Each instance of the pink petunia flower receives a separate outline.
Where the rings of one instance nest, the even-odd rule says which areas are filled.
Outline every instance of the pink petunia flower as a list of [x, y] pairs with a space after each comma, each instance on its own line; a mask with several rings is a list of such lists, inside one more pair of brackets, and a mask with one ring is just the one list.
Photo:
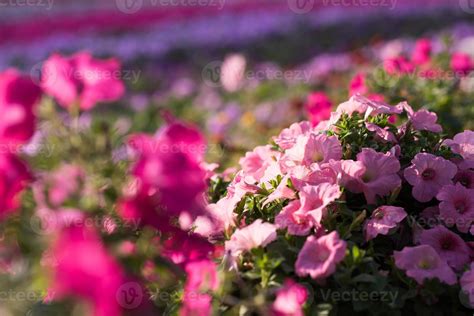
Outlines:
[[463, 132], [456, 134], [452, 140], [447, 140], [443, 143], [450, 147], [453, 152], [460, 155], [467, 160], [474, 160], [474, 131], [467, 130]]
[[366, 122], [365, 124], [367, 129], [372, 132], [374, 132], [377, 138], [383, 142], [386, 142], [397, 143], [398, 141], [394, 134], [389, 130], [389, 127], [382, 128], [379, 126], [375, 124]]
[[414, 247], [406, 247], [401, 251], [395, 251], [394, 253], [395, 265], [400, 269], [405, 271], [408, 276], [416, 280], [421, 285], [427, 279], [438, 279], [442, 282], [453, 286], [457, 280], [456, 275], [446, 262], [438, 254], [430, 245], [422, 245]]
[[275, 218], [275, 225], [280, 229], [287, 229], [289, 234], [293, 235], [302, 236], [308, 235], [312, 227], [313, 227], [317, 224], [314, 219], [307, 211], [301, 210], [301, 204], [299, 200], [291, 201], [287, 206], [285, 206], [282, 210]]
[[16, 70], [11, 69], [0, 73], [0, 113], [2, 113], [2, 118], [0, 121], [0, 144], [10, 152], [15, 153], [19, 152], [19, 146], [29, 141], [35, 132], [36, 122], [36, 117], [34, 113], [35, 107], [41, 96], [41, 89], [33, 83], [29, 78], [18, 73]]
[[323, 92], [314, 92], [309, 95], [305, 107], [312, 125], [315, 126], [320, 122], [329, 119], [331, 112], [332, 104], [330, 100], [327, 95]]
[[222, 64], [220, 76], [220, 81], [224, 89], [230, 92], [234, 92], [241, 88], [244, 83], [246, 66], [247, 62], [244, 56], [240, 54], [233, 54], [226, 57]]
[[14, 155], [9, 153], [0, 153], [0, 221], [17, 210], [20, 205], [20, 194], [25, 189], [28, 182], [32, 180], [32, 177], [26, 165]]
[[318, 238], [314, 236], [309, 236], [306, 241], [299, 254], [295, 264], [295, 269], [297, 276], [304, 277], [308, 275], [315, 280], [322, 280], [333, 274], [336, 270], [336, 265], [344, 259], [346, 250], [346, 242], [339, 239], [339, 234], [335, 231]]
[[470, 269], [463, 274], [460, 279], [460, 284], [462, 288], [463, 292], [464, 292], [468, 295], [469, 301], [471, 307], [474, 307], [474, 262], [470, 264]]
[[404, 170], [404, 178], [413, 186], [412, 193], [414, 198], [420, 202], [428, 202], [437, 195], [439, 191], [444, 185], [451, 184], [454, 177], [457, 171], [457, 167], [451, 162], [440, 157], [427, 153], [420, 153], [415, 156], [415, 158], [411, 161], [412, 165]]
[[456, 226], [459, 231], [466, 233], [474, 220], [474, 189], [468, 189], [458, 183], [454, 185], [447, 185], [442, 188], [436, 196], [439, 201], [441, 201], [439, 205], [441, 219], [445, 222], [447, 226]]
[[333, 162], [332, 166], [339, 175], [340, 184], [345, 187], [350, 191], [354, 193], [364, 193], [366, 199], [368, 203], [373, 204], [376, 202], [376, 196], [384, 196], [388, 194], [393, 190], [401, 185], [401, 180], [397, 173], [400, 169], [400, 162], [389, 152], [385, 154], [377, 152], [369, 148], [364, 148], [357, 156], [357, 162], [351, 160], [347, 160], [339, 162]]
[[59, 104], [66, 108], [70, 108], [76, 105], [82, 110], [89, 110], [95, 106], [98, 102], [112, 102], [117, 100], [124, 94], [125, 90], [124, 84], [120, 78], [120, 63], [115, 59], [102, 60], [94, 59], [90, 53], [86, 52], [80, 52], [67, 58], [56, 53], [49, 57], [43, 65], [41, 86], [46, 93], [56, 98]]
[[370, 240], [374, 238], [379, 234], [386, 235], [388, 234], [390, 230], [398, 226], [398, 225], [407, 215], [404, 209], [400, 207], [390, 206], [382, 206], [373, 211], [370, 218], [366, 223], [364, 228], [366, 240]]
[[454, 178], [454, 180], [453, 178], [454, 183], [459, 183], [466, 187], [470, 189], [474, 189], [474, 170], [467, 169], [465, 170], [458, 170], [458, 172]]
[[391, 75], [406, 74], [410, 73], [414, 71], [414, 65], [408, 60], [404, 57], [403, 56], [399, 56], [397, 57], [392, 57], [385, 60], [383, 65], [386, 72]]
[[320, 223], [322, 219], [326, 216], [327, 210], [328, 205], [333, 202], [341, 196], [341, 192], [339, 186], [334, 184], [327, 183], [323, 183], [318, 185], [306, 185], [301, 189], [299, 193], [301, 205], [301, 211], [309, 212], [316, 222], [316, 223]]
[[281, 288], [277, 291], [276, 295], [276, 299], [272, 305], [272, 316], [303, 316], [304, 314], [302, 306], [303, 306], [308, 296], [306, 288], [296, 283], [292, 279], [287, 279]]
[[350, 83], [349, 86], [349, 95], [352, 96], [356, 94], [359, 94], [364, 95], [368, 93], [368, 88], [366, 85], [366, 81], [365, 74], [361, 73], [357, 73], [353, 78]]
[[274, 154], [270, 146], [260, 146], [256, 147], [253, 151], [246, 153], [244, 157], [239, 160], [239, 163], [244, 173], [246, 181], [250, 183], [259, 182], [262, 177], [263, 177], [266, 170], [273, 160], [272, 158]]
[[415, 130], [425, 130], [433, 132], [438, 133], [442, 132], [442, 126], [436, 123], [438, 118], [436, 113], [428, 111], [424, 109], [419, 110], [415, 112], [410, 105], [406, 102], [402, 102], [402, 105], [405, 110], [412, 125]]
[[296, 144], [290, 149], [286, 151], [283, 160], [288, 159], [297, 164], [295, 165], [301, 164], [308, 166], [314, 163], [324, 163], [329, 162], [331, 159], [338, 160], [342, 159], [342, 147], [336, 136], [329, 136], [322, 134], [316, 134], [312, 133], [306, 136], [302, 136], [298, 137]]
[[429, 62], [431, 58], [432, 45], [430, 40], [426, 38], [423, 38], [416, 41], [415, 47], [412, 53], [411, 60], [415, 65], [421, 65], [425, 64]]
[[225, 248], [227, 253], [229, 253], [233, 257], [237, 257], [242, 253], [258, 247], [264, 247], [276, 239], [277, 236], [276, 231], [276, 226], [272, 224], [268, 223], [264, 223], [261, 219], [258, 219], [250, 225], [240, 229], [237, 229], [231, 237], [231, 239], [225, 243]]
[[204, 208], [199, 206], [201, 202], [199, 200], [206, 187], [205, 178], [206, 173], [201, 164], [206, 147], [202, 134], [195, 128], [179, 122], [174, 122], [165, 126], [153, 137], [142, 135], [135, 135], [130, 141], [131, 146], [138, 152], [139, 157], [133, 168], [133, 174], [139, 181], [140, 191], [145, 195], [158, 194], [161, 204], [170, 216], [177, 216], [183, 211], [192, 212], [193, 215], [200, 215]]
[[470, 258], [470, 249], [459, 235], [458, 235], [441, 225], [439, 225], [431, 229], [425, 230], [419, 235], [418, 241], [422, 244], [430, 245], [445, 261], [453, 268], [457, 270], [461, 270], [465, 264], [469, 262]]
[[299, 135], [304, 135], [310, 132], [312, 128], [310, 122], [306, 121], [301, 121], [303, 122], [294, 123], [288, 128], [283, 129], [278, 136], [273, 138], [276, 144], [285, 150], [291, 148], [295, 144], [297, 139]]
[[464, 76], [470, 73], [474, 68], [474, 63], [470, 55], [463, 53], [459, 52], [455, 52], [451, 57], [450, 65], [452, 70], [461, 75]]
[[60, 299], [72, 296], [84, 300], [93, 306], [95, 316], [118, 316], [122, 314], [117, 296], [122, 285], [126, 283], [125, 275], [123, 270], [113, 257], [108, 253], [98, 235], [95, 231], [83, 225], [77, 225], [65, 229], [59, 234], [57, 239], [50, 250], [53, 258], [52, 265], [52, 284], [49, 291], [54, 294], [54, 299]]

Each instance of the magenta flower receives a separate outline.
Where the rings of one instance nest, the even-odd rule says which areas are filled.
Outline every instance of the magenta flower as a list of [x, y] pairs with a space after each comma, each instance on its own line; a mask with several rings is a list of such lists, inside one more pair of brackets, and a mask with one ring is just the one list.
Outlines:
[[458, 172], [454, 178], [454, 180], [453, 178], [454, 183], [459, 183], [467, 188], [472, 189], [474, 189], [474, 170], [466, 169], [464, 170], [458, 170]]
[[174, 122], [161, 129], [153, 138], [142, 135], [136, 136], [131, 139], [130, 143], [139, 154], [139, 158], [133, 169], [134, 176], [139, 179], [140, 189], [146, 195], [153, 192], [158, 194], [161, 204], [169, 215], [178, 215], [181, 211], [186, 211], [200, 215], [203, 207], [197, 206], [202, 202], [198, 201], [206, 187], [204, 179], [206, 173], [201, 164], [206, 147], [204, 139], [199, 131], [192, 126], [187, 126], [178, 122]]
[[452, 269], [448, 265], [430, 245], [421, 245], [414, 247], [406, 247], [401, 251], [395, 251], [394, 253], [395, 265], [400, 269], [405, 271], [408, 276], [416, 280], [419, 284], [423, 284], [424, 280], [429, 279], [438, 279], [442, 282], [453, 286], [457, 280], [456, 276]]
[[353, 78], [350, 83], [349, 86], [349, 95], [352, 96], [356, 94], [359, 94], [364, 95], [368, 93], [368, 88], [366, 85], [366, 81], [365, 74], [361, 73], [357, 73]]
[[92, 305], [95, 316], [118, 316], [122, 314], [117, 296], [121, 287], [126, 281], [123, 270], [113, 257], [108, 253], [97, 233], [83, 225], [77, 225], [72, 227], [64, 229], [59, 235], [51, 250], [53, 260], [52, 265], [53, 274], [52, 283], [49, 292], [54, 294], [54, 299], [62, 299], [71, 296], [85, 301]]
[[465, 292], [468, 296], [471, 307], [473, 307], [474, 305], [474, 263], [471, 263], [470, 268], [470, 269], [463, 274], [460, 279], [460, 284], [462, 288], [463, 292]]
[[427, 63], [430, 61], [431, 57], [430, 57], [432, 49], [431, 41], [427, 38], [423, 38], [416, 41], [415, 47], [412, 53], [411, 59], [414, 65], [422, 65]]
[[[15, 146], [26, 143], [34, 134], [36, 125], [36, 119], [34, 113], [34, 108], [41, 96], [41, 90], [27, 77], [21, 75], [15, 70], [11, 69], [0, 73], [0, 113], [2, 113], [2, 118], [0, 122], [0, 144], [4, 145]], [[9, 148], [12, 153], [18, 149], [13, 147]]]
[[242, 253], [246, 251], [250, 251], [252, 249], [266, 246], [277, 238], [276, 230], [276, 226], [272, 224], [268, 223], [264, 223], [260, 218], [248, 226], [240, 229], [237, 229], [231, 237], [231, 239], [225, 243], [225, 248], [227, 253], [229, 253], [233, 257], [237, 257]]
[[162, 249], [162, 255], [175, 264], [183, 266], [190, 262], [203, 260], [208, 258], [214, 250], [214, 246], [211, 244], [204, 238], [196, 234], [189, 233], [181, 230], [176, 230], [163, 242]]
[[187, 279], [184, 287], [183, 306], [181, 307], [179, 315], [182, 316], [190, 315], [195, 316], [201, 315], [206, 316], [211, 315], [212, 308], [211, 303], [212, 299], [208, 292], [217, 290], [219, 284], [219, 280], [217, 275], [216, 266], [212, 261], [206, 260], [191, 262], [186, 265], [185, 270], [187, 274]]
[[314, 92], [309, 95], [307, 102], [305, 106], [310, 120], [313, 126], [315, 126], [322, 121], [329, 119], [331, 112], [332, 104], [330, 100], [327, 95], [323, 92]]
[[453, 179], [457, 172], [457, 167], [452, 162], [428, 153], [420, 153], [415, 156], [415, 158], [411, 161], [412, 165], [404, 170], [404, 178], [413, 186], [412, 193], [414, 198], [420, 202], [428, 202], [437, 195], [439, 191], [444, 185], [451, 184]]
[[466, 130], [465, 132], [459, 133], [451, 140], [447, 140], [443, 143], [450, 147], [453, 152], [461, 155], [464, 159], [469, 160], [474, 160], [474, 131]]
[[447, 185], [442, 188], [436, 196], [439, 201], [441, 201], [439, 205], [441, 219], [445, 222], [447, 226], [456, 226], [459, 231], [466, 233], [474, 220], [474, 189], [468, 189], [458, 183], [454, 185]]
[[125, 93], [125, 88], [121, 78], [120, 63], [115, 59], [102, 60], [94, 59], [89, 52], [81, 52], [69, 57], [65, 57], [58, 54], [54, 54], [43, 64], [41, 86], [46, 93], [57, 99], [58, 103], [65, 108], [69, 108], [76, 106], [82, 110], [89, 110], [95, 106], [98, 102], [112, 102], [118, 100]]
[[474, 68], [474, 64], [470, 55], [463, 53], [459, 52], [455, 52], [451, 57], [450, 65], [452, 70], [459, 74], [463, 76], [468, 75]]
[[0, 153], [0, 220], [2, 220], [9, 215], [17, 210], [20, 205], [20, 194], [25, 189], [27, 184], [32, 178], [26, 165], [14, 155], [9, 153], [5, 154]]
[[299, 193], [301, 205], [301, 211], [304, 211], [310, 214], [314, 219], [316, 223], [320, 223], [325, 216], [327, 212], [327, 206], [333, 202], [341, 196], [341, 192], [338, 185], [326, 183], [324, 183], [317, 185], [305, 185]]
[[341, 185], [345, 186], [350, 191], [356, 193], [364, 193], [366, 199], [368, 203], [372, 204], [376, 203], [376, 196], [384, 196], [388, 194], [393, 190], [401, 185], [401, 180], [397, 173], [400, 168], [400, 162], [390, 153], [383, 154], [369, 148], [364, 148], [357, 156], [357, 162], [347, 160], [340, 163], [333, 163], [336, 172], [340, 173], [340, 179]]
[[397, 56], [399, 57], [394, 57], [386, 59], [384, 62], [384, 68], [387, 73], [393, 75], [403, 74], [407, 74], [413, 72], [414, 68], [414, 65], [408, 60], [405, 57], [401, 56]]
[[457, 270], [461, 270], [464, 266], [464, 265], [470, 261], [470, 249], [459, 235], [458, 235], [441, 225], [439, 225], [431, 229], [425, 230], [419, 235], [418, 241], [422, 244], [430, 245], [451, 267]]
[[400, 207], [390, 206], [382, 206], [373, 211], [370, 218], [365, 225], [365, 234], [366, 240], [370, 240], [374, 238], [379, 234], [386, 235], [388, 234], [390, 230], [396, 228], [401, 221], [406, 218], [407, 214], [404, 209]]
[[281, 288], [277, 291], [275, 300], [272, 306], [272, 316], [304, 316], [303, 308], [302, 307], [307, 299], [308, 295], [306, 288], [296, 283], [292, 279], [287, 279]]
[[296, 274], [301, 277], [304, 277], [308, 275], [315, 280], [322, 280], [333, 274], [336, 270], [336, 265], [344, 259], [346, 250], [346, 242], [339, 239], [339, 235], [335, 230], [329, 234], [318, 238], [314, 236], [309, 236], [306, 241], [299, 254], [295, 266]]
[[308, 235], [312, 227], [313, 227], [317, 224], [312, 216], [306, 211], [301, 210], [301, 204], [299, 200], [291, 201], [287, 206], [285, 206], [282, 210], [275, 218], [275, 225], [280, 229], [287, 229], [289, 234], [294, 235], [303, 236]]

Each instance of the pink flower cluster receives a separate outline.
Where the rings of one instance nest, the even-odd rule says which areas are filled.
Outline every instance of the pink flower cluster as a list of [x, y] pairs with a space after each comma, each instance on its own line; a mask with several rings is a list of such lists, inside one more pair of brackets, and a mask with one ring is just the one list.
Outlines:
[[[469, 131], [456, 135], [453, 140], [446, 140], [442, 146], [448, 147], [459, 157], [448, 159], [426, 152], [417, 153], [410, 162], [402, 165], [400, 160], [404, 153], [401, 138], [410, 130], [414, 133], [439, 133], [443, 130], [438, 123], [436, 114], [423, 109], [416, 112], [405, 102], [392, 106], [380, 100], [370, 99], [356, 93], [350, 100], [339, 105], [337, 110], [316, 125], [308, 122], [295, 123], [273, 139], [278, 148], [270, 146], [259, 146], [240, 160], [241, 169], [231, 183], [227, 195], [215, 204], [209, 206], [214, 217], [220, 224], [206, 229], [206, 236], [231, 235], [225, 245], [226, 253], [231, 259], [233, 269], [238, 269], [248, 253], [257, 248], [265, 248], [275, 241], [280, 232], [307, 239], [300, 251], [294, 266], [295, 274], [300, 277], [308, 276], [321, 284], [336, 271], [338, 266], [346, 257], [347, 241], [342, 240], [338, 231], [329, 231], [324, 224], [338, 212], [338, 203], [346, 200], [348, 194], [363, 197], [368, 208], [373, 210], [366, 217], [362, 227], [366, 242], [381, 236], [395, 234], [409, 215], [409, 210], [399, 206], [389, 204], [400, 192], [403, 186], [412, 194], [411, 199], [428, 207], [439, 201], [439, 215], [444, 224], [417, 232], [413, 247], [407, 247], [393, 253], [396, 266], [421, 285], [427, 279], [437, 279], [450, 285], [457, 284], [459, 274], [470, 263], [472, 254], [461, 234], [473, 232], [474, 212], [474, 193], [471, 180], [474, 164], [474, 134]], [[348, 150], [334, 134], [337, 130], [335, 123], [342, 118], [357, 114], [365, 119], [365, 126], [375, 139], [389, 149], [384, 153], [371, 148], [361, 148], [354, 160], [345, 158]], [[275, 216], [274, 221], [268, 222], [257, 219], [246, 225], [245, 216], [239, 224], [236, 220], [237, 214], [233, 212], [244, 197], [264, 193], [272, 187], [263, 202], [264, 207], [270, 203], [282, 203], [283, 207]], [[290, 297], [288, 306], [279, 303], [279, 296], [273, 305], [277, 315], [298, 314], [299, 310], [292, 305], [304, 300], [288, 289], [280, 292], [281, 296]], [[376, 116], [396, 116], [404, 114], [408, 120], [398, 130], [373, 123]], [[430, 54], [426, 43], [419, 43], [419, 51], [414, 58], [421, 63]], [[472, 273], [466, 272], [462, 283], [467, 292], [472, 286]], [[197, 232], [204, 223], [196, 220]], [[313, 95], [311, 100], [321, 101], [322, 97]]]

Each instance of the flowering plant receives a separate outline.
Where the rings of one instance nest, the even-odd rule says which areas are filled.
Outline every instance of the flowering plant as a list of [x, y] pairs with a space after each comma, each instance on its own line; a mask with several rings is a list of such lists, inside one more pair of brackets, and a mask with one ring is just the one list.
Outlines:
[[[7, 309], [0, 305], [0, 311], [48, 315], [204, 315], [294, 315], [357, 312], [373, 314], [394, 314], [432, 310], [462, 314], [474, 306], [472, 248], [474, 213], [474, 132], [465, 131], [447, 139], [435, 113], [423, 109], [415, 111], [406, 101], [393, 105], [357, 93], [331, 113], [331, 101], [321, 92], [310, 96], [306, 106], [312, 122], [295, 123], [282, 131], [269, 145], [259, 146], [240, 159], [240, 170], [227, 169], [218, 174], [216, 164], [206, 163], [207, 142], [197, 127], [163, 113], [164, 124], [153, 135], [129, 132], [133, 123], [118, 119], [113, 122], [93, 113], [100, 102], [116, 102], [125, 91], [121, 80], [113, 76], [121, 66], [115, 59], [97, 60], [86, 52], [67, 57], [53, 55], [44, 65], [40, 86], [13, 69], [0, 74], [0, 107], [5, 118], [0, 122], [0, 286], [9, 289]], [[28, 305], [18, 297], [26, 292], [33, 295]]]
[[372, 314], [398, 314], [400, 310], [420, 313], [425, 309], [436, 308], [445, 312], [465, 313], [474, 303], [472, 288], [472, 239], [474, 217], [473, 188], [474, 165], [473, 156], [474, 132], [466, 131], [449, 140], [444, 138], [436, 114], [423, 109], [415, 112], [405, 101], [394, 106], [357, 95], [338, 106], [329, 119], [313, 126], [308, 122], [296, 123], [281, 132], [270, 145], [258, 147], [240, 160], [241, 167], [222, 198], [208, 207], [215, 219], [214, 224], [197, 219], [193, 231], [225, 245], [224, 266], [233, 271], [237, 279], [230, 293], [240, 296], [235, 305], [224, 303], [225, 307], [277, 315], [302, 315], [304, 311], [310, 314], [323, 311], [339, 313], [354, 311]]

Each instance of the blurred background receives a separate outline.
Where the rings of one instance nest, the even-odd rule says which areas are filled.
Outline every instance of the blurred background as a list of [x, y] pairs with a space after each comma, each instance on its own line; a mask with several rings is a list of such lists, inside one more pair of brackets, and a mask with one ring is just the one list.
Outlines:
[[[387, 58], [410, 53], [419, 37], [429, 38], [436, 53], [451, 50], [473, 53], [474, 40], [474, 1], [466, 0], [243, 0], [113, 0], [106, 1], [24, 0], [0, 0], [0, 70], [16, 66], [39, 81], [43, 61], [54, 52], [69, 54], [85, 50], [97, 57], [118, 57], [123, 65], [120, 77], [127, 85], [127, 97], [116, 104], [103, 106], [95, 109], [111, 119], [123, 118], [134, 130], [153, 131], [159, 126], [163, 111], [194, 122], [204, 129], [214, 149], [210, 151], [210, 158], [228, 165], [246, 150], [268, 141], [270, 136], [291, 123], [308, 117], [306, 96], [313, 91], [324, 91], [336, 105], [348, 98], [350, 82], [358, 72], [379, 67]], [[454, 131], [466, 126], [450, 117]]]

